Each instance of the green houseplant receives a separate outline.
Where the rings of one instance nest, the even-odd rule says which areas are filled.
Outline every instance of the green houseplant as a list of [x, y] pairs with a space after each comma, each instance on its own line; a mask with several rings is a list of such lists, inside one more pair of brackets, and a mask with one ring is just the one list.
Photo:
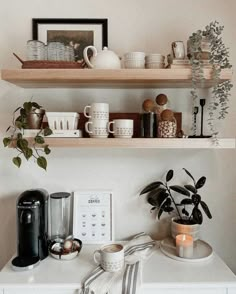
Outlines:
[[[223, 42], [222, 38], [223, 26], [220, 26], [218, 22], [214, 21], [207, 25], [203, 30], [199, 30], [191, 35], [188, 40], [188, 56], [190, 60], [192, 71], [192, 89], [191, 94], [193, 101], [193, 115], [198, 106], [200, 93], [198, 88], [204, 80], [204, 61], [208, 60], [212, 68], [212, 73], [213, 85], [210, 99], [208, 105], [208, 116], [207, 121], [212, 137], [216, 139], [218, 132], [216, 122], [217, 119], [221, 120], [225, 118], [228, 112], [230, 91], [233, 85], [231, 81], [220, 82], [220, 77], [222, 69], [228, 69], [232, 68], [229, 59], [229, 51]], [[197, 127], [193, 125], [193, 129]], [[193, 122], [194, 120], [194, 114], [193, 116]]]
[[[21, 155], [27, 160], [31, 158], [35, 159], [38, 166], [46, 170], [47, 166], [47, 160], [43, 154], [48, 155], [51, 151], [48, 145], [45, 144], [44, 136], [52, 135], [52, 130], [48, 127], [42, 129], [42, 122], [43, 116], [45, 112], [39, 104], [35, 102], [30, 101], [24, 103], [22, 107], [18, 107], [13, 113], [12, 124], [8, 127], [6, 131], [10, 135], [3, 139], [4, 147], [11, 147], [15, 148], [18, 154], [12, 160], [17, 167], [21, 166], [22, 162]], [[31, 139], [24, 137], [24, 129], [39, 129], [35, 136]]]
[[[203, 200], [199, 193], [199, 189], [201, 189], [205, 184], [206, 180], [205, 176], [200, 177], [197, 181], [187, 169], [183, 168], [183, 169], [190, 178], [192, 182], [191, 184], [186, 184], [182, 186], [178, 185], [169, 185], [174, 175], [174, 170], [169, 170], [166, 175], [165, 181], [156, 181], [149, 184], [140, 192], [140, 195], [147, 194], [147, 201], [152, 207], [150, 212], [156, 211], [158, 219], [160, 219], [163, 213], [174, 214], [176, 218], [172, 218], [172, 230], [178, 230], [178, 226], [180, 230], [183, 234], [184, 230], [190, 231], [189, 226], [193, 226], [194, 230], [198, 229], [199, 225], [201, 225], [203, 221], [203, 217], [202, 210], [210, 220], [212, 216], [207, 204]], [[177, 235], [176, 231], [174, 235]], [[172, 234], [173, 237], [173, 231]]]

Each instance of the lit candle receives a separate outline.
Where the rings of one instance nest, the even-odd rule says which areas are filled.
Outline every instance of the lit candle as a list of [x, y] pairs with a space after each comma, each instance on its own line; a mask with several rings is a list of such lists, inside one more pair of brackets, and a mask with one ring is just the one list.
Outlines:
[[184, 258], [191, 258], [193, 255], [193, 237], [189, 235], [183, 234], [181, 234], [176, 236], [176, 250], [177, 256]]

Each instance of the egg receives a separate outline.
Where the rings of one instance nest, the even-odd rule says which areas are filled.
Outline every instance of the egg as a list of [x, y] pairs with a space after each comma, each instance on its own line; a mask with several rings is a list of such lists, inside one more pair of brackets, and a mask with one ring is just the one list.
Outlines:
[[153, 111], [155, 104], [153, 100], [151, 99], [147, 99], [143, 102], [142, 106], [143, 110], [147, 112], [149, 112]]
[[156, 99], [156, 103], [161, 106], [165, 105], [167, 103], [168, 99], [166, 95], [164, 94], [161, 94], [157, 95]]

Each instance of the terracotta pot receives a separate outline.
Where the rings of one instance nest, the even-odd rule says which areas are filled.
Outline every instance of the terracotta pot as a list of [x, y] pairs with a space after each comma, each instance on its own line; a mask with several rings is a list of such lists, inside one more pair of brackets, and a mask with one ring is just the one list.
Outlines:
[[198, 240], [199, 239], [200, 225], [198, 224], [181, 224], [177, 222], [175, 222], [179, 219], [176, 217], [177, 218], [172, 218], [171, 223], [171, 234], [174, 239], [175, 239], [176, 235], [181, 234], [185, 234], [190, 235], [192, 236], [194, 241]]
[[35, 110], [28, 114], [27, 118], [26, 119], [27, 127], [30, 129], [40, 129], [42, 124], [43, 119], [45, 112], [45, 110], [43, 109], [35, 109]]

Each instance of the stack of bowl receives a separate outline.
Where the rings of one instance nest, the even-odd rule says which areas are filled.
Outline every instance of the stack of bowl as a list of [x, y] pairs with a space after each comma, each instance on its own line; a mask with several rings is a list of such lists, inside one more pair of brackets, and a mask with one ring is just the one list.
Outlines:
[[143, 52], [129, 52], [125, 54], [124, 55], [124, 67], [127, 68], [131, 68], [129, 69], [135, 68], [133, 69], [141, 68], [145, 68], [145, 53]]
[[157, 53], [155, 54], [150, 54], [145, 57], [145, 62], [146, 68], [151, 69], [155, 69], [164, 68], [164, 61], [165, 57], [162, 55]]

